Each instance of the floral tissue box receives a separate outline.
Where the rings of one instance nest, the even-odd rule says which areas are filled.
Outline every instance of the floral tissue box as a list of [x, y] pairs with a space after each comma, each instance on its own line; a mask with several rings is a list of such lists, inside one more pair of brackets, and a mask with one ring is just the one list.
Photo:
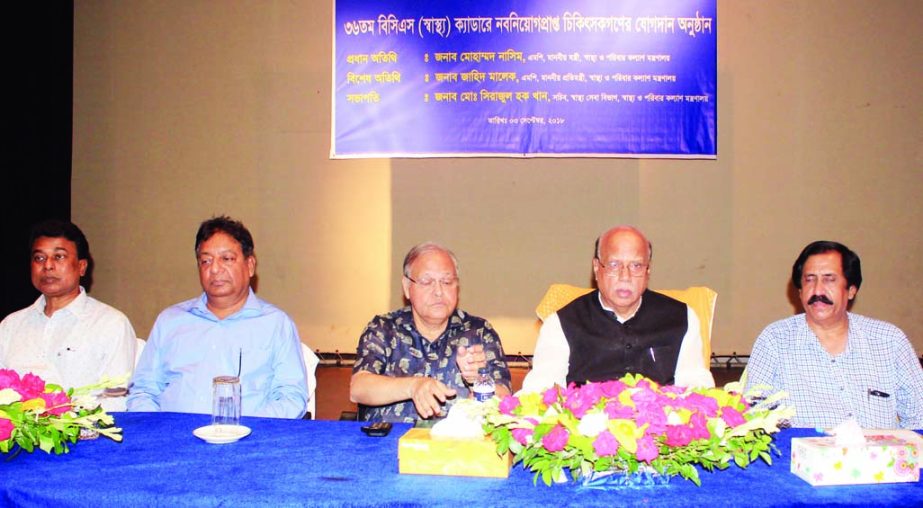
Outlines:
[[893, 430], [895, 431], [866, 431], [865, 444], [842, 446], [835, 443], [835, 437], [792, 438], [791, 455], [791, 472], [803, 479], [813, 486], [910, 482], [918, 482], [920, 473], [921, 439], [919, 435], [911, 431]]

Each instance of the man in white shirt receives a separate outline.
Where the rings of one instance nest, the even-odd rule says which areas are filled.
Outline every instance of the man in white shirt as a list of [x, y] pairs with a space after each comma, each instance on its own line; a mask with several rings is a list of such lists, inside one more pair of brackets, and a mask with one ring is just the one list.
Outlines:
[[523, 388], [530, 391], [539, 390], [555, 385], [613, 380], [629, 373], [639, 373], [659, 383], [683, 386], [714, 386], [713, 377], [702, 360], [702, 342], [698, 317], [686, 304], [647, 289], [649, 279], [652, 245], [639, 230], [629, 226], [616, 226], [599, 237], [592, 263], [598, 290], [578, 298], [546, 318], [540, 331], [533, 358], [533, 367], [524, 380]]
[[88, 242], [80, 229], [70, 222], [48, 220], [34, 225], [31, 236], [31, 279], [34, 286], [41, 294], [34, 304], [8, 315], [0, 324], [0, 368], [14, 369], [22, 375], [30, 372], [65, 388], [85, 386], [96, 383], [104, 376], [115, 377], [130, 375], [134, 364], [136, 337], [130, 322], [123, 313], [89, 296], [80, 284], [81, 278], [85, 276], [90, 258]]

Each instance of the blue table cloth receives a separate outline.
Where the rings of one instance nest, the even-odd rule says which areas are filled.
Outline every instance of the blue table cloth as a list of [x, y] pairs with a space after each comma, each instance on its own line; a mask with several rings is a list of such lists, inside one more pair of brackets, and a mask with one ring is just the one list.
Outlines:
[[244, 418], [242, 422], [253, 430], [251, 435], [234, 444], [210, 445], [193, 436], [192, 430], [209, 423], [210, 416], [168, 413], [116, 413], [116, 423], [124, 429], [124, 442], [116, 443], [104, 438], [76, 443], [69, 454], [59, 456], [26, 452], [9, 461], [0, 456], [0, 506], [373, 506], [511, 506], [726, 506], [872, 505], [923, 506], [923, 483], [813, 487], [789, 472], [790, 438], [816, 434], [812, 431], [797, 429], [784, 430], [775, 440], [782, 454], [769, 466], [759, 462], [742, 471], [734, 466], [724, 472], [702, 473], [702, 488], [676, 477], [668, 484], [607, 491], [585, 490], [574, 484], [533, 485], [533, 475], [517, 465], [507, 479], [398, 475], [397, 447], [399, 438], [410, 426], [397, 424], [387, 438], [368, 437], [360, 431], [361, 422], [348, 422]]

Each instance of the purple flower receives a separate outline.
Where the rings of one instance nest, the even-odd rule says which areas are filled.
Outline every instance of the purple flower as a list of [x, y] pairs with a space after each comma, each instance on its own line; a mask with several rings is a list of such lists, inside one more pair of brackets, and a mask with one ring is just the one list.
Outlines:
[[701, 411], [708, 417], [712, 417], [717, 416], [718, 408], [718, 404], [715, 399], [698, 393], [689, 393], [683, 400], [683, 406], [694, 411]]
[[638, 405], [637, 408], [638, 415], [636, 420], [639, 427], [645, 423], [649, 424], [648, 432], [655, 434], [659, 434], [664, 432], [667, 422], [667, 417], [661, 405], [657, 402], [646, 402]]
[[515, 409], [520, 406], [521, 402], [516, 396], [508, 395], [502, 399], [499, 405], [499, 410], [502, 414], [507, 415], [512, 415]]
[[546, 434], [542, 439], [542, 444], [545, 449], [550, 452], [557, 452], [563, 450], [568, 442], [569, 436], [568, 432], [560, 425], [556, 425], [553, 429]]
[[690, 423], [692, 434], [692, 439], [708, 439], [711, 437], [707, 425], [707, 420], [703, 414], [696, 412], [690, 418]]
[[637, 404], [647, 402], [655, 402], [658, 398], [658, 394], [654, 391], [647, 387], [642, 387], [639, 382], [638, 388], [642, 388], [635, 392], [631, 395], [631, 399]]
[[599, 400], [602, 395], [595, 384], [588, 384], [581, 388], [569, 388], [565, 393], [564, 407], [573, 413], [576, 418], [582, 418]]
[[684, 393], [687, 388], [679, 386], [673, 385], [665, 385], [661, 387], [661, 393], [666, 393], [680, 395]]
[[616, 398], [623, 391], [628, 387], [621, 381], [616, 380], [614, 381], [609, 381], [600, 383], [599, 387], [602, 395], [608, 398]]
[[0, 389], [9, 388], [15, 387], [19, 385], [20, 378], [17, 372], [13, 370], [9, 369], [0, 369]]
[[636, 456], [639, 461], [647, 462], [648, 464], [659, 456], [659, 451], [656, 444], [650, 435], [645, 434], [642, 438], [637, 441], [637, 449]]
[[692, 429], [686, 425], [668, 425], [666, 428], [666, 435], [665, 444], [672, 447], [675, 446], [684, 446], [688, 444], [692, 441]]
[[594, 405], [603, 397], [603, 393], [601, 389], [601, 385], [598, 383], [586, 383], [580, 390], [582, 397], [591, 400]]
[[5, 418], [0, 418], [0, 441], [4, 441], [10, 438], [13, 430], [14, 430], [14, 426], [10, 420]]
[[605, 412], [610, 419], [629, 419], [634, 417], [634, 409], [628, 406], [623, 405], [617, 400], [613, 399], [607, 403], [604, 409]]
[[607, 430], [599, 433], [593, 443], [594, 450], [598, 457], [615, 455], [618, 452], [619, 444], [615, 437]]
[[12, 387], [22, 395], [23, 399], [30, 399], [38, 397], [45, 391], [45, 381], [39, 377], [31, 373], [26, 373], [22, 378], [18, 385]]
[[40, 397], [45, 400], [45, 407], [49, 408], [45, 413], [58, 416], [68, 411], [72, 408], [70, 401], [65, 392], [54, 392], [52, 393], [44, 393], [40, 394]]
[[522, 445], [527, 445], [530, 439], [533, 434], [533, 429], [517, 428], [512, 429], [512, 437], [518, 442]]
[[730, 427], [735, 427], [742, 424], [746, 422], [746, 420], [740, 412], [733, 408], [728, 406], [726, 406], [721, 408], [721, 416], [725, 423]]
[[543, 395], [543, 403], [550, 406], [556, 402], [558, 398], [559, 390], [558, 386], [553, 386], [545, 391]]

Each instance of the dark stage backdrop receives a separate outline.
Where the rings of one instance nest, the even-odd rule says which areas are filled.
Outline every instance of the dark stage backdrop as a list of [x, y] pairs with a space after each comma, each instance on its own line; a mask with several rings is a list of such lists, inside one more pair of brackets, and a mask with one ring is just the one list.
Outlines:
[[3, 38], [5, 73], [5, 145], [2, 151], [3, 178], [0, 190], [0, 233], [2, 240], [0, 267], [0, 318], [31, 303], [39, 294], [30, 284], [28, 234], [32, 224], [44, 218], [70, 219], [73, 62], [73, 1], [44, 0], [35, 2], [19, 2], [0, 8], [6, 21]]

